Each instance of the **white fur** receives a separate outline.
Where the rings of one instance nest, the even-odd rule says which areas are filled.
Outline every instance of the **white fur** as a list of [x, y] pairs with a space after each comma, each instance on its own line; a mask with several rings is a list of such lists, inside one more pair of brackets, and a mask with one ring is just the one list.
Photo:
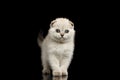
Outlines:
[[[48, 34], [45, 38], [42, 43], [41, 48], [42, 53], [41, 56], [43, 68], [43, 73], [50, 73], [50, 68], [52, 71], [53, 76], [69, 75], [68, 74], [68, 72], [67, 71], [72, 59], [74, 48], [74, 37], [75, 33], [74, 26], [72, 22], [65, 18], [59, 18], [55, 19], [55, 20], [51, 22], [49, 32], [48, 30]], [[56, 29], [60, 29], [61, 31], [59, 34], [58, 32], [57, 34]], [[70, 31], [67, 33], [63, 32], [67, 29]], [[65, 35], [63, 37], [62, 39], [60, 33], [61, 35], [61, 33]]]

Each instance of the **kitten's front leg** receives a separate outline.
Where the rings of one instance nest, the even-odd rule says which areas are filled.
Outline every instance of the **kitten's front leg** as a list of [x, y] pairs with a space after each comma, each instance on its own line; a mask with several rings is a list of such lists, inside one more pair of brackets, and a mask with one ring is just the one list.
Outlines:
[[62, 75], [68, 75], [68, 72], [67, 71], [71, 61], [72, 57], [73, 56], [68, 55], [64, 55], [61, 61], [61, 65]]
[[52, 71], [53, 76], [61, 76], [62, 75], [61, 70], [59, 64], [60, 63], [56, 56], [54, 54], [50, 54], [49, 57], [49, 61]]

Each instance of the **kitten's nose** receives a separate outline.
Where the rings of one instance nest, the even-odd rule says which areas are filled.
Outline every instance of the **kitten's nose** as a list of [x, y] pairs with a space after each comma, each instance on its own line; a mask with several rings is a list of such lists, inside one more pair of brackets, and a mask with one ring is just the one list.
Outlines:
[[61, 34], [62, 38], [64, 35], [65, 34]]

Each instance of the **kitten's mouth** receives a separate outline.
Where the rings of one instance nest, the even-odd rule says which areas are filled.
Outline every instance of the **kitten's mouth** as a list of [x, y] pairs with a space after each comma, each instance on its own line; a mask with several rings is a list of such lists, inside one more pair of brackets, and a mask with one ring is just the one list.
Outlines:
[[66, 39], [64, 37], [60, 37], [60, 39]]
[[62, 36], [60, 39], [61, 40], [65, 40]]
[[65, 42], [63, 41], [67, 41], [67, 38], [62, 37], [61, 36], [60, 41]]
[[65, 40], [65, 38], [63, 37], [54, 37], [58, 40]]
[[67, 39], [63, 37], [55, 37], [55, 40], [58, 42], [63, 43], [67, 41]]

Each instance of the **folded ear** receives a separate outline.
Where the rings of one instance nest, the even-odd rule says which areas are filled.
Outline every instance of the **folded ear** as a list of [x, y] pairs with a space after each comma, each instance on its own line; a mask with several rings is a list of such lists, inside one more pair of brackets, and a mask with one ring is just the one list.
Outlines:
[[68, 22], [71, 24], [72, 28], [74, 28], [74, 23], [71, 21]]
[[57, 20], [53, 20], [50, 24], [50, 27], [53, 27], [53, 25], [56, 21]]

